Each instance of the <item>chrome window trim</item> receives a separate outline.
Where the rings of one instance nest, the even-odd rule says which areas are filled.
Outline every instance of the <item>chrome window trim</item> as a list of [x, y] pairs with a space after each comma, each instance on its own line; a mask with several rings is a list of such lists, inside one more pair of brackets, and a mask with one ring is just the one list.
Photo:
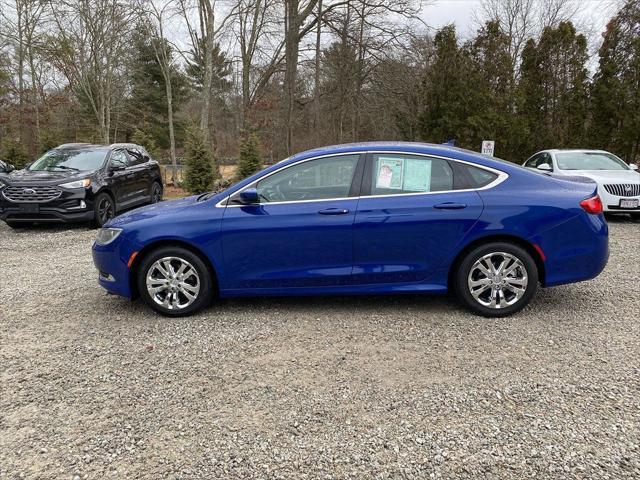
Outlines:
[[464, 160], [456, 159], [439, 155], [421, 153], [397, 151], [391, 151], [365, 150], [360, 151], [322, 155], [317, 157], [313, 157], [288, 165], [282, 167], [268, 174], [233, 192], [218, 202], [214, 207], [219, 208], [245, 207], [249, 205], [226, 205], [232, 196], [246, 189], [250, 188], [262, 180], [287, 168], [295, 166], [305, 162], [329, 157], [351, 155], [374, 154], [385, 154], [400, 155], [419, 156], [433, 158], [465, 164], [470, 166], [488, 171], [497, 175], [496, 179], [490, 183], [484, 186], [479, 188], [448, 190], [429, 192], [417, 192], [382, 195], [362, 195], [351, 197], [342, 197], [319, 199], [272, 202], [256, 205], [273, 205], [320, 202], [374, 198], [382, 198], [412, 196], [417, 196], [452, 193], [479, 191], [486, 190], [497, 186], [509, 178], [509, 174], [503, 171]]

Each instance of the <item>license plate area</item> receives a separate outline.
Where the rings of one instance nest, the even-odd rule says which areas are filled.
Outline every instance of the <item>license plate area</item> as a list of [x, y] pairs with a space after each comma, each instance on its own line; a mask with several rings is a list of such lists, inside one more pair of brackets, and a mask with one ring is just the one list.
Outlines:
[[638, 208], [639, 204], [639, 200], [637, 199], [621, 199], [619, 204], [620, 208], [630, 209], [634, 209]]
[[19, 205], [19, 209], [21, 213], [31, 213], [29, 214], [38, 213], [40, 212], [39, 204], [35, 203], [31, 204], [21, 204]]

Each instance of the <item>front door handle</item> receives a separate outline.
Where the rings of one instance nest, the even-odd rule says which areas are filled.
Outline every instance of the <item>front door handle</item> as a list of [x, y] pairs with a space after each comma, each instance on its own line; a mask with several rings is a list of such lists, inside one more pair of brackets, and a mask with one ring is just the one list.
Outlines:
[[335, 208], [329, 208], [318, 211], [319, 214], [324, 215], [343, 215], [349, 213], [349, 209]]
[[450, 202], [446, 202], [444, 203], [438, 204], [434, 206], [434, 208], [439, 209], [449, 209], [447, 210], [463, 209], [467, 207], [467, 205], [466, 204]]

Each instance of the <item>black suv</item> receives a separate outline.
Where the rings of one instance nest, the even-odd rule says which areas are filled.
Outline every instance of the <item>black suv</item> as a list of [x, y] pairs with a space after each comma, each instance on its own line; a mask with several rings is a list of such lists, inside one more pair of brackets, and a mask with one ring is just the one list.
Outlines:
[[160, 169], [156, 161], [152, 160], [144, 148], [134, 144], [97, 145], [76, 143], [62, 145], [48, 152], [24, 169], [0, 176], [0, 218], [10, 226], [29, 223], [93, 221], [96, 225], [101, 226], [119, 211], [141, 205], [161, 201], [163, 192]]

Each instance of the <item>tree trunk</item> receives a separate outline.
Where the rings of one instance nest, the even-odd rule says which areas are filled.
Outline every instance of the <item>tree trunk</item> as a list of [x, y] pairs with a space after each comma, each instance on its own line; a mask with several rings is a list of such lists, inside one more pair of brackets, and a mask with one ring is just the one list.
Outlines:
[[321, 52], [322, 7], [322, 0], [318, 0], [318, 12], [315, 52], [315, 64], [314, 87], [314, 104], [315, 122], [316, 142], [319, 146], [321, 140], [320, 125], [320, 90], [319, 86], [320, 82]]
[[299, 0], [285, 0], [285, 69], [284, 88], [285, 98], [284, 121], [285, 125], [287, 154], [290, 155], [293, 149], [293, 121], [295, 93], [297, 78], [297, 66], [299, 51], [300, 18], [298, 12], [298, 8]]

